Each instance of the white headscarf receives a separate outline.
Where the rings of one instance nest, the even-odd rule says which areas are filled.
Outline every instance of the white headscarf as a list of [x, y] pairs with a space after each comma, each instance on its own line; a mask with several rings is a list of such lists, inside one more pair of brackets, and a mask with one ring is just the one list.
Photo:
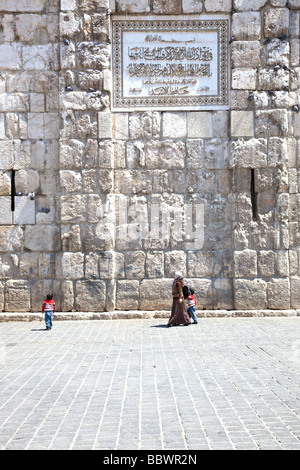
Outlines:
[[179, 272], [175, 272], [174, 275], [174, 279], [173, 284], [174, 284], [179, 280], [183, 280], [182, 274]]

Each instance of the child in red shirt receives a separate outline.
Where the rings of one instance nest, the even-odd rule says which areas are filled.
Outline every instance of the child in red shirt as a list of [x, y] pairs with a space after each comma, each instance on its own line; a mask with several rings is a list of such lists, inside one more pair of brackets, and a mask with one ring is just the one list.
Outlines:
[[55, 303], [53, 299], [51, 294], [48, 294], [46, 299], [44, 301], [42, 307], [42, 312], [46, 313], [45, 314], [46, 331], [47, 330], [51, 330], [53, 321], [53, 314], [55, 311]]
[[197, 325], [198, 321], [195, 311], [196, 304], [196, 300], [194, 296], [194, 289], [190, 288], [190, 294], [187, 299], [188, 303], [188, 306], [187, 311], [189, 315], [189, 316], [193, 318], [193, 323]]

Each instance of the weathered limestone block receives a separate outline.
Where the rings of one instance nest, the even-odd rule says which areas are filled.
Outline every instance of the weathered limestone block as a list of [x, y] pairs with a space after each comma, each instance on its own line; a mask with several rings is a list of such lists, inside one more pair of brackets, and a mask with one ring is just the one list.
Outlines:
[[61, 235], [62, 247], [63, 251], [81, 251], [80, 225], [72, 225], [70, 226], [62, 226], [62, 231]]
[[24, 244], [24, 248], [25, 248], [31, 251], [39, 251], [44, 252], [59, 251], [61, 247], [60, 235], [60, 231], [59, 227], [50, 225], [41, 225], [37, 226], [33, 225], [28, 225], [25, 229]]
[[212, 138], [215, 134], [215, 130], [213, 124], [213, 114], [210, 112], [198, 111], [194, 111], [196, 112], [191, 112], [187, 114], [187, 134], [188, 138]]
[[97, 42], [90, 42], [86, 41], [77, 44], [77, 67], [80, 69], [92, 69], [101, 70], [105, 68], [109, 68], [110, 64], [110, 47], [101, 43]]
[[23, 62], [23, 66], [24, 70], [42, 70], [46, 69], [51, 70], [58, 70], [59, 66], [58, 59], [57, 49], [56, 45], [50, 44], [43, 44], [41, 45], [24, 45], [22, 53]]
[[233, 281], [234, 285], [234, 301], [235, 309], [247, 309], [251, 310], [256, 309], [263, 309], [267, 308], [267, 283], [260, 279], [249, 280], [243, 279], [236, 279]]
[[99, 141], [99, 167], [103, 169], [112, 169], [114, 168], [114, 164], [115, 154], [116, 147], [112, 142], [103, 140], [105, 141]]
[[150, 170], [115, 170], [115, 179], [114, 186], [117, 193], [128, 194], [143, 194], [152, 193], [152, 175]]
[[16, 33], [19, 41], [23, 43], [28, 43], [43, 44], [51, 41], [51, 37], [48, 36], [47, 27], [47, 22], [51, 20], [50, 15], [46, 17], [45, 15], [33, 14], [22, 14], [16, 16]]
[[[139, 305], [139, 281], [135, 280], [117, 280], [116, 301], [116, 310], [131, 310], [138, 309]], [[149, 298], [149, 291], [148, 296]]]
[[0, 141], [0, 169], [3, 170], [11, 170], [13, 167], [13, 145], [12, 141]]
[[60, 185], [63, 192], [69, 193], [76, 192], [80, 192], [82, 187], [82, 176], [80, 172], [73, 171], [69, 170], [61, 170], [60, 173]]
[[[84, 113], [81, 115], [77, 115], [76, 124], [76, 134], [78, 138], [83, 140], [85, 139], [92, 138], [96, 139], [97, 137], [97, 117], [92, 114], [88, 113]], [[90, 139], [89, 139], [87, 143], [92, 141], [94, 140]]]
[[236, 277], [255, 278], [257, 275], [257, 255], [256, 251], [252, 250], [244, 250], [242, 251], [235, 251], [233, 255], [234, 265], [234, 276]]
[[184, 251], [178, 250], [173, 250], [175, 251], [166, 252], [165, 255], [165, 277], [172, 278], [175, 272], [181, 272], [182, 276], [186, 277], [186, 254]]
[[111, 139], [112, 137], [112, 113], [108, 112], [102, 112], [98, 113], [98, 135], [99, 139]]
[[268, 168], [276, 168], [286, 166], [288, 163], [288, 155], [287, 140], [277, 137], [272, 137], [269, 139], [268, 152]]
[[15, 210], [13, 214], [13, 220], [14, 224], [35, 224], [36, 220], [36, 215], [35, 200], [31, 200], [30, 198], [26, 197], [15, 197]]
[[73, 282], [71, 281], [66, 280], [61, 283], [61, 291], [62, 295], [61, 302], [61, 310], [64, 312], [72, 311], [74, 308], [74, 291]]
[[267, 9], [264, 13], [264, 37], [275, 37], [277, 38], [288, 34], [289, 26], [289, 8], [276, 8], [274, 9]]
[[0, 256], [0, 279], [13, 279], [17, 277], [18, 275], [19, 259], [19, 255], [15, 254], [5, 254], [7, 255]]
[[203, 4], [202, 0], [182, 0], [182, 7], [183, 13], [190, 13], [188, 14], [195, 13], [202, 13], [203, 9]]
[[297, 276], [291, 276], [290, 280], [291, 296], [291, 308], [299, 308], [300, 306], [300, 277], [296, 275]]
[[59, 22], [60, 26], [60, 33], [61, 39], [66, 38], [71, 39], [82, 30], [82, 21], [81, 17], [76, 14], [69, 11], [70, 12], [64, 13], [60, 13], [60, 18]]
[[7, 70], [20, 70], [21, 68], [21, 59], [22, 49], [20, 44], [14, 43], [12, 44], [1, 44], [0, 47], [0, 69]]
[[254, 137], [254, 115], [253, 111], [237, 111], [233, 110], [231, 113], [231, 137]]
[[279, 39], [272, 39], [270, 43], [266, 44], [265, 48], [263, 50], [262, 58], [263, 58], [267, 66], [277, 66], [275, 65], [289, 66], [290, 52], [290, 46], [289, 42], [283, 41]]
[[20, 276], [23, 279], [34, 279], [38, 277], [38, 253], [29, 253], [25, 252], [20, 254], [20, 260], [19, 264]]
[[23, 237], [23, 231], [22, 227], [18, 226], [13, 226], [7, 225], [9, 226], [0, 226], [0, 252], [8, 253], [12, 252], [16, 252], [20, 251], [22, 245]]
[[274, 278], [267, 284], [268, 304], [268, 309], [290, 309], [290, 283], [289, 279], [278, 279]]
[[[163, 114], [162, 123], [162, 138], [185, 138], [187, 133], [186, 116], [185, 112], [167, 112]], [[198, 137], [200, 136], [195, 136]]]
[[204, 152], [204, 140], [202, 139], [188, 139], [187, 142], [187, 163], [186, 161], [187, 168], [202, 168], [203, 166], [205, 153]]
[[[272, 68], [263, 68], [258, 71], [258, 87], [257, 85], [258, 90], [282, 90], [289, 85], [289, 75], [288, 71], [282, 68], [276, 71]], [[275, 99], [279, 93], [277, 91]]]
[[21, 192], [27, 195], [31, 192], [36, 192], [39, 190], [40, 182], [39, 174], [37, 171], [28, 169], [29, 170], [24, 170], [20, 170], [16, 172], [15, 180], [16, 190], [17, 192]]
[[115, 253], [112, 251], [105, 251], [99, 253], [99, 270], [100, 278], [109, 280], [113, 278], [114, 276], [114, 271], [116, 263], [115, 260]]
[[80, 281], [76, 281], [75, 286], [75, 309], [78, 311], [86, 312], [90, 311], [95, 312], [100, 312], [105, 310], [106, 292], [106, 285], [105, 281], [99, 280], [84, 280]]
[[185, 154], [185, 147], [184, 142], [178, 141], [179, 142], [174, 142], [170, 140], [166, 140], [161, 142], [152, 141], [145, 144], [145, 150], [146, 166], [150, 169], [171, 169], [184, 168]]
[[154, 251], [150, 252], [148, 251], [146, 255], [145, 272], [146, 276], [149, 278], [163, 278], [164, 276], [164, 252], [160, 251]]
[[64, 196], [61, 196], [61, 222], [67, 224], [72, 223], [76, 223], [85, 222], [87, 218], [87, 199], [86, 195], [68, 195]]
[[232, 17], [232, 33], [235, 40], [240, 41], [246, 40], [247, 41], [253, 41], [261, 39], [261, 22], [260, 13], [256, 12], [242, 12], [240, 13], [235, 13]]
[[257, 73], [256, 69], [246, 68], [236, 68], [232, 70], [232, 89], [247, 90], [254, 90], [256, 89], [256, 85]]
[[283, 109], [277, 109], [273, 110], [266, 110], [256, 111], [255, 116], [255, 133], [256, 137], [287, 136], [289, 128], [288, 127], [288, 119], [287, 110]]
[[53, 253], [40, 253], [38, 256], [38, 268], [39, 278], [45, 279], [50, 278], [54, 278], [55, 276], [55, 254]]
[[239, 139], [238, 141], [232, 142], [231, 147], [231, 151], [229, 161], [229, 168], [262, 168], [267, 166], [267, 140], [262, 138], [260, 139], [248, 139], [250, 140]]
[[13, 215], [11, 211], [11, 200], [10, 196], [1, 196], [0, 199], [0, 225], [11, 225], [13, 222]]
[[220, 274], [222, 267], [222, 257], [220, 252], [213, 250], [206, 252], [200, 251], [188, 252], [187, 257], [187, 275], [190, 277], [216, 277]]
[[257, 254], [258, 276], [266, 278], [271, 278], [275, 276], [276, 274], [275, 269], [276, 257], [276, 253], [273, 251], [268, 250], [264, 250], [257, 253]]
[[22, 12], [40, 12], [44, 9], [46, 1], [47, 0], [31, 0], [30, 2], [27, 0], [19, 0], [12, 2], [9, 0], [0, 0], [0, 11]]
[[136, 141], [132, 142], [126, 142], [127, 158], [126, 157], [127, 167], [128, 169], [136, 168], [145, 167], [145, 145], [143, 141]]
[[230, 12], [232, 7], [231, 0], [205, 0], [204, 3], [205, 10], [208, 12]]
[[97, 253], [89, 253], [89, 254], [85, 256], [85, 278], [90, 279], [94, 279], [99, 278], [99, 258]]
[[232, 54], [231, 53], [232, 66], [236, 68], [241, 67], [249, 67], [258, 68], [260, 65], [260, 41], [234, 41], [231, 48]]
[[285, 277], [296, 273], [298, 269], [298, 263], [297, 261], [296, 271], [290, 273], [289, 257], [289, 253], [285, 251], [278, 251], [276, 254], [275, 267], [276, 271], [276, 275], [280, 277]]
[[142, 280], [140, 287], [140, 310], [154, 310], [156, 309], [165, 310], [171, 309], [172, 303], [172, 280], [168, 279], [155, 279], [150, 280]]
[[59, 255], [56, 260], [56, 276], [62, 280], [67, 279], [75, 280], [84, 278], [84, 254], [79, 252], [78, 253], [70, 252], [66, 252]]
[[181, 1], [179, 0], [168, 0], [170, 1], [166, 2], [163, 0], [153, 0], [153, 12], [156, 14], [174, 14], [172, 15], [180, 14], [181, 10]]
[[5, 14], [2, 18], [2, 28], [3, 32], [2, 41], [4, 43], [12, 42], [11, 43], [15, 41], [14, 22], [14, 16], [11, 14]]
[[214, 280], [213, 286], [214, 308], [217, 309], [225, 309], [229, 310], [233, 309], [233, 298], [232, 279], [227, 279], [222, 278]]
[[129, 113], [129, 134], [130, 138], [135, 139], [149, 140], [158, 136], [158, 131], [159, 123], [158, 125], [159, 117], [159, 113], [157, 112], [150, 113], [146, 112], [139, 113]]
[[257, 11], [261, 9], [266, 4], [268, 0], [234, 0], [233, 2], [233, 6], [236, 10], [241, 11]]
[[27, 112], [29, 109], [29, 96], [25, 93], [0, 93], [0, 111], [3, 112]]
[[10, 312], [29, 312], [31, 308], [30, 301], [30, 290], [28, 282], [24, 280], [7, 280], [5, 287], [5, 311]]
[[129, 252], [125, 253], [125, 274], [127, 279], [143, 279], [145, 276], [145, 258], [146, 256], [144, 252], [140, 251], [131, 251], [133, 252]]
[[133, 13], [149, 13], [150, 11], [150, 0], [131, 0], [129, 3], [128, 0], [116, 0], [116, 4], [117, 12], [120, 13], [124, 13], [128, 14]]

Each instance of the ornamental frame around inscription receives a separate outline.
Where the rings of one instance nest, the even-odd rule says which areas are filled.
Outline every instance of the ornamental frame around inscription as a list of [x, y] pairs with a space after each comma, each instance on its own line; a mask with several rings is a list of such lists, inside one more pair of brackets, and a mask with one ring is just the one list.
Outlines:
[[[190, 17], [163, 17], [152, 19], [137, 17], [118, 17], [112, 18], [112, 78], [113, 84], [112, 91], [112, 110], [122, 112], [126, 111], [145, 110], [198, 110], [221, 109], [229, 109], [229, 57], [228, 52], [229, 36], [229, 17], [224, 15], [211, 17], [207, 16]], [[174, 32], [178, 31], [197, 32], [213, 32], [217, 33], [218, 41], [218, 93], [215, 95], [204, 94], [200, 96], [193, 95], [183, 96], [176, 95], [172, 96], [132, 97], [124, 97], [122, 84], [123, 80], [123, 69], [122, 44], [124, 32], [134, 32], [136, 31], [156, 35], [162, 32]]]

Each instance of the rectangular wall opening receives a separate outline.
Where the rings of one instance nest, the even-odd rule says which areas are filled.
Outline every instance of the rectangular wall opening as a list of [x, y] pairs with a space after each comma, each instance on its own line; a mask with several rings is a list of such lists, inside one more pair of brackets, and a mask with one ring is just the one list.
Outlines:
[[251, 184], [250, 191], [251, 195], [252, 213], [252, 217], [253, 221], [256, 221], [257, 219], [257, 194], [255, 191], [255, 176], [254, 169], [251, 169]]

